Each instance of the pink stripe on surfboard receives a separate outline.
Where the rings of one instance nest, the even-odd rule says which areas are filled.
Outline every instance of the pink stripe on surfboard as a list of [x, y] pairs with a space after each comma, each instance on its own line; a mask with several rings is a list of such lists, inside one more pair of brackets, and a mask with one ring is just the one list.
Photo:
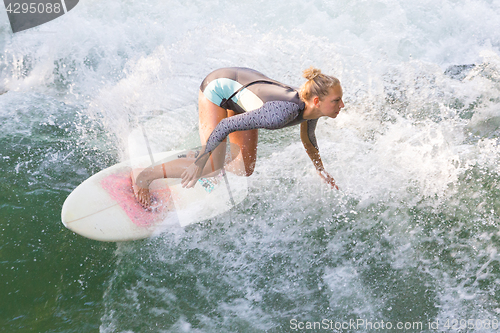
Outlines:
[[119, 205], [134, 224], [141, 227], [148, 227], [163, 220], [168, 213], [167, 204], [170, 198], [170, 191], [166, 183], [163, 188], [156, 189], [151, 191], [152, 202], [153, 210], [148, 210], [144, 209], [135, 198], [132, 187], [132, 183], [130, 175], [130, 169], [126, 168], [106, 177], [101, 180], [101, 186], [107, 191], [111, 198], [119, 204]]

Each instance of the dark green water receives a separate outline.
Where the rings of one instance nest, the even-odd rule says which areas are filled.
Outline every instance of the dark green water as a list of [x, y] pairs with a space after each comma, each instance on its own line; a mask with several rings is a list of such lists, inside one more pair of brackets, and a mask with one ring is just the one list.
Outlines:
[[[29, 332], [93, 331], [98, 330], [103, 307], [102, 295], [116, 259], [114, 253], [116, 245], [87, 240], [67, 231], [60, 222], [60, 208], [70, 191], [83, 180], [100, 169], [114, 162], [112, 150], [97, 151], [92, 145], [83, 143], [75, 125], [79, 125], [77, 110], [39, 95], [8, 93], [1, 98], [9, 105], [3, 105], [2, 134], [0, 141], [1, 172], [3, 176], [1, 196], [1, 234], [0, 261], [2, 265], [1, 311], [0, 326], [4, 332], [24, 331]], [[26, 99], [35, 101], [31, 106], [15, 103]]]

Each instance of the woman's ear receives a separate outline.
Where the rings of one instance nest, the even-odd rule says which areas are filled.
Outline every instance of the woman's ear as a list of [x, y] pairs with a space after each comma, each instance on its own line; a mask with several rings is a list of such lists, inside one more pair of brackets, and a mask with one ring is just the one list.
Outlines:
[[320, 100], [318, 96], [315, 96], [313, 99], [313, 104], [315, 107], [319, 107], [319, 104]]

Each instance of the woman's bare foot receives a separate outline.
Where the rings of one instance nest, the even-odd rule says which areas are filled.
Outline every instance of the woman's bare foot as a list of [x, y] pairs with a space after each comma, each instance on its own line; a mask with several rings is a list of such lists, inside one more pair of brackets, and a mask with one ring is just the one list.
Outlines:
[[151, 209], [151, 198], [149, 190], [149, 186], [144, 188], [144, 181], [138, 180], [141, 173], [144, 169], [133, 169], [131, 173], [132, 187], [136, 198], [141, 205], [146, 209]]

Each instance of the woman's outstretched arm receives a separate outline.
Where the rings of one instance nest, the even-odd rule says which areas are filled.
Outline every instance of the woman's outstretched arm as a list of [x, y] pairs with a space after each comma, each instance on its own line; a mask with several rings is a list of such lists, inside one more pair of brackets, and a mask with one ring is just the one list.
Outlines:
[[333, 188], [338, 190], [338, 186], [336, 185], [333, 177], [328, 174], [324, 168], [319, 152], [314, 131], [317, 123], [318, 119], [313, 119], [301, 123], [301, 127], [300, 136], [307, 153], [312, 161], [317, 171], [321, 178]]

